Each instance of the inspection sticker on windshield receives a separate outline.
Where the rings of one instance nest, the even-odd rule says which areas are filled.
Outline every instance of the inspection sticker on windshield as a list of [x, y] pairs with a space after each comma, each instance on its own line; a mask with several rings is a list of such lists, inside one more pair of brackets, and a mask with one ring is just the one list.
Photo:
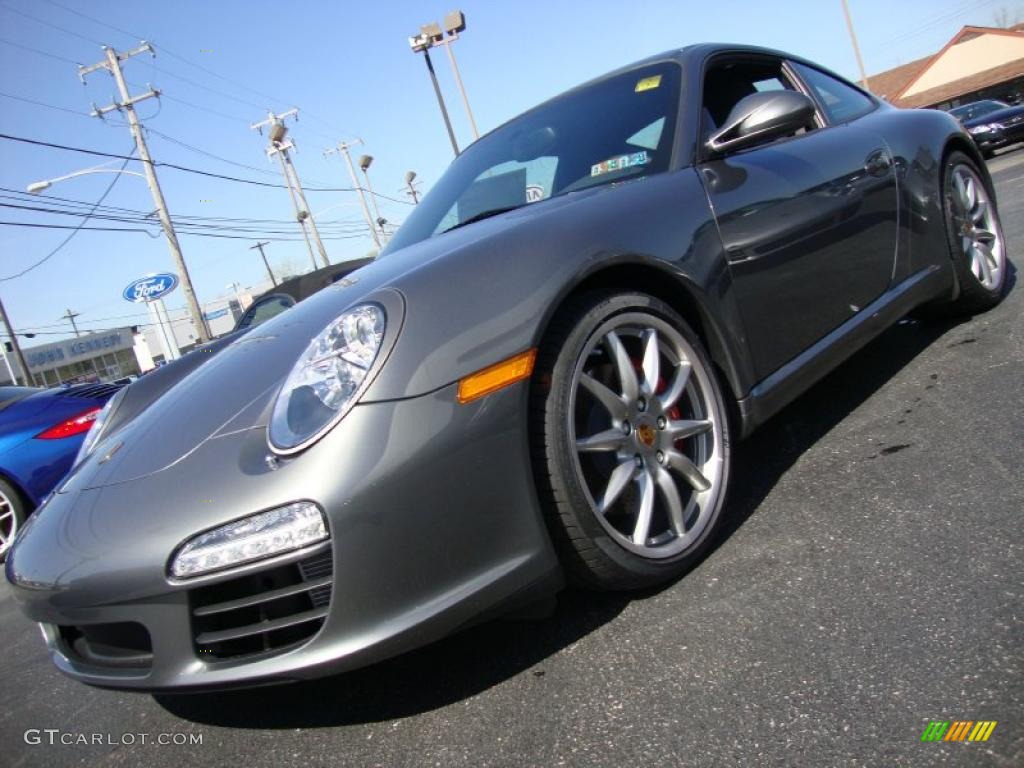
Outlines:
[[660, 86], [662, 75], [649, 76], [638, 81], [634, 90], [638, 93], [657, 88]]
[[651, 160], [647, 151], [638, 152], [619, 156], [593, 165], [591, 169], [591, 177], [597, 176], [608, 173], [646, 164]]

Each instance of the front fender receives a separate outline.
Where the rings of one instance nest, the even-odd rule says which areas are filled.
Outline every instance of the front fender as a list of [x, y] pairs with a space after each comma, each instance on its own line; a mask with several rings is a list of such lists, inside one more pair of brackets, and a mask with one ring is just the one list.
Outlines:
[[[648, 269], [661, 270], [667, 285], [674, 280], [694, 296], [708, 316], [731, 317], [731, 284], [720, 240], [702, 188], [692, 168], [553, 199], [466, 227], [475, 230], [473, 240], [456, 248], [430, 263], [430, 269], [410, 269], [391, 284], [406, 296], [406, 319], [390, 359], [366, 394], [365, 400], [399, 399], [424, 394], [538, 344], [551, 317], [568, 295], [602, 271], [615, 270], [623, 290], [636, 289], [644, 283], [630, 280], [634, 264], [637, 277]], [[738, 325], [729, 333], [730, 356], [743, 344]], [[459, 230], [422, 243], [432, 250], [445, 248], [445, 240]], [[388, 258], [402, 258], [402, 250]]]

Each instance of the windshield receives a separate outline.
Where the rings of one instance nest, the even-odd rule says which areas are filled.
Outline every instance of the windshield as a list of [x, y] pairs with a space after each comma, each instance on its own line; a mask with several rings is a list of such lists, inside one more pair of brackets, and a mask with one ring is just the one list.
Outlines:
[[958, 119], [962, 121], [971, 120], [1006, 108], [1009, 106], [1002, 102], [994, 100], [986, 100], [972, 103], [951, 109], [950, 113]]
[[385, 254], [488, 216], [578, 190], [667, 171], [671, 158], [680, 88], [680, 66], [667, 62], [647, 66], [583, 87], [510, 121], [467, 148], [453, 163], [392, 238]]

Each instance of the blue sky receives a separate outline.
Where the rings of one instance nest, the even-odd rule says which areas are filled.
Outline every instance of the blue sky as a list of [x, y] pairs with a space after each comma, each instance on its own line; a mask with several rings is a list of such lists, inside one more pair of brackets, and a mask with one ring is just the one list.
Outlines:
[[[412, 55], [405, 40], [427, 21], [440, 20], [450, 4], [418, 2], [269, 2], [265, 0], [177, 0], [170, 2], [103, 0], [0, 0], [0, 59], [0, 92], [81, 113], [74, 114], [0, 97], [0, 133], [121, 154], [132, 150], [132, 138], [115, 113], [106, 123], [86, 116], [91, 104], [107, 105], [115, 89], [111, 77], [100, 71], [81, 86], [73, 64], [17, 48], [11, 42], [87, 65], [102, 58], [99, 42], [129, 50], [141, 36], [157, 46], [158, 57], [139, 56], [124, 64], [134, 94], [151, 82], [169, 97], [140, 104], [154, 160], [272, 183], [281, 179], [262, 151], [267, 141], [248, 128], [267, 111], [300, 107], [300, 120], [290, 131], [300, 150], [293, 158], [305, 186], [351, 186], [340, 158], [324, 158], [321, 151], [341, 138], [361, 137], [375, 161], [370, 174], [375, 190], [401, 200], [404, 172], [415, 169], [426, 188], [442, 173], [452, 156], [421, 56]], [[454, 48], [479, 128], [484, 132], [529, 107], [588, 78], [653, 53], [702, 40], [749, 42], [796, 52], [855, 79], [857, 72], [839, 0], [660, 2], [462, 0], [469, 27]], [[80, 313], [79, 326], [98, 329], [145, 321], [145, 312], [119, 297], [124, 285], [140, 275], [173, 267], [164, 239], [145, 234], [82, 231], [48, 262], [17, 279], [0, 281], [0, 294], [16, 329], [38, 331], [37, 341], [53, 341], [71, 333], [60, 317], [68, 307]], [[996, 10], [1021, 11], [1021, 3], [1001, 0], [849, 0], [869, 74], [933, 53], [964, 24], [992, 25]], [[168, 169], [157, 169], [172, 215], [279, 220], [294, 219], [287, 191], [217, 180]], [[181, 235], [182, 247], [201, 301], [224, 294], [229, 283], [253, 284], [265, 273], [249, 241]], [[0, 187], [22, 190], [28, 183], [103, 163], [106, 159], [0, 140]], [[340, 239], [325, 243], [333, 262], [362, 256], [373, 246], [368, 236], [354, 236], [361, 221], [354, 193], [318, 192], [308, 194], [311, 208]], [[66, 230], [0, 226], [0, 279], [18, 272], [42, 258], [68, 234]], [[103, 205], [151, 211], [151, 199], [142, 178], [121, 175]], [[96, 173], [54, 185], [47, 193], [90, 203], [98, 199], [115, 176]], [[443, 50], [433, 57], [461, 143], [471, 135]], [[279, 272], [310, 263], [302, 241], [271, 243], [267, 252]], [[78, 219], [2, 208], [0, 220], [73, 225]], [[381, 214], [399, 222], [409, 210], [404, 204], [381, 201]], [[157, 131], [182, 143], [249, 168], [222, 162], [156, 135]], [[184, 305], [180, 290], [167, 299], [170, 308]], [[92, 226], [132, 226], [93, 220]], [[294, 223], [261, 226], [295, 230]], [[71, 7], [103, 24], [66, 11]]]

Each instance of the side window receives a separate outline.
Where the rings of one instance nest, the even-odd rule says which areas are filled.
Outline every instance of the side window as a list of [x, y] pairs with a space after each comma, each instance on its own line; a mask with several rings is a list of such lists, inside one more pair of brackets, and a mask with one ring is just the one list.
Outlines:
[[873, 110], [876, 105], [869, 97], [849, 85], [814, 68], [798, 63], [792, 64], [807, 84], [815, 93], [831, 123], [841, 123], [857, 118]]
[[286, 295], [275, 295], [266, 298], [249, 307], [236, 325], [236, 330], [255, 327], [277, 315], [294, 305], [295, 301]]
[[714, 62], [705, 74], [702, 108], [702, 141], [706, 141], [716, 130], [724, 126], [733, 107], [746, 96], [759, 92], [786, 90], [797, 90], [796, 86], [784, 72], [781, 60], [763, 59], [739, 59]]

